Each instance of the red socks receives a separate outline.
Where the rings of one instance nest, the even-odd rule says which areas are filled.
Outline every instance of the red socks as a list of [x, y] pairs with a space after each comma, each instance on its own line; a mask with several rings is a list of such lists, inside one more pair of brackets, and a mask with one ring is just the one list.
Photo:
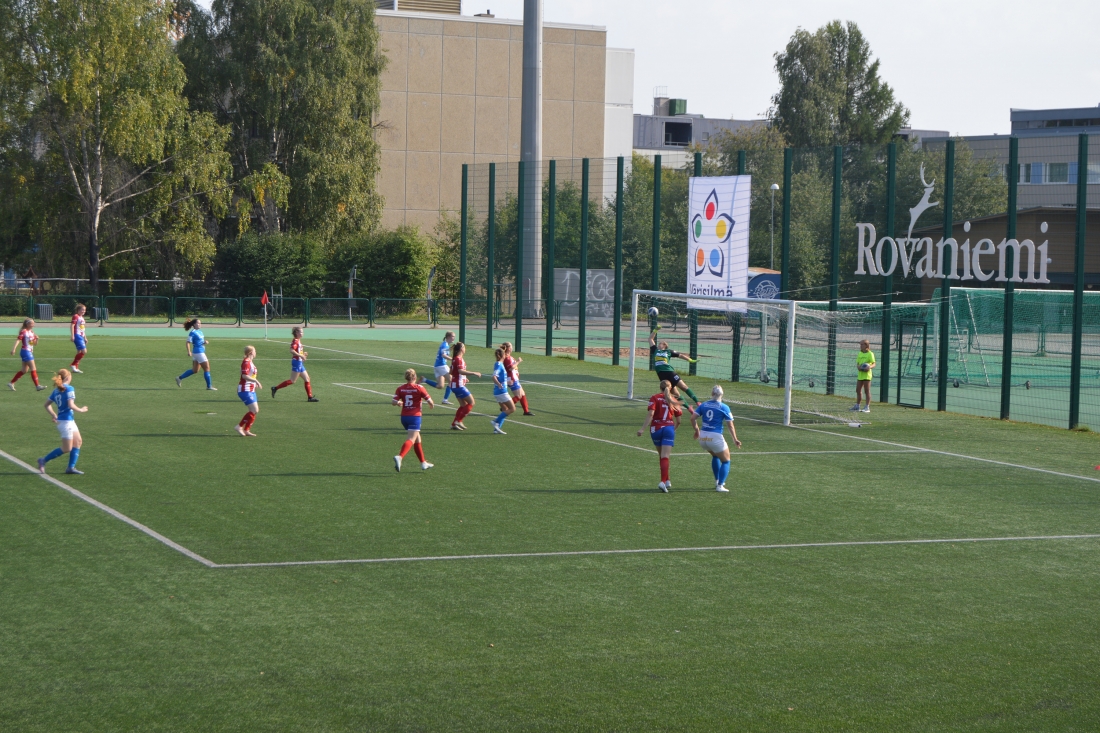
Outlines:
[[25, 373], [21, 371], [16, 373], [14, 377], [12, 378], [11, 383], [13, 384], [20, 380], [24, 374]]
[[661, 480], [663, 482], [669, 481], [669, 470], [670, 460], [667, 458], [660, 458]]
[[289, 386], [292, 384], [292, 381], [288, 379], [276, 386], [275, 389], [277, 391]]
[[454, 419], [452, 424], [459, 423], [463, 421], [464, 417], [472, 411], [472, 407], [464, 404], [458, 408]]
[[38, 378], [37, 371], [32, 369], [31, 373], [32, 379], [36, 387], [40, 386]]
[[421, 463], [425, 463], [426, 462], [421, 442], [418, 442], [413, 445], [413, 448], [417, 456]]
[[525, 394], [518, 399], [523, 408], [524, 413], [530, 412], [528, 404], [526, 395]]
[[[413, 447], [414, 443], [410, 440], [406, 440], [403, 444], [399, 453], [400, 458], [404, 458], [408, 454], [409, 450]], [[419, 447], [418, 450], [419, 453]]]
[[239, 425], [246, 431], [250, 430], [256, 418], [255, 413], [247, 412], [240, 422]]
[[313, 396], [311, 388], [311, 385], [309, 381], [304, 381], [304, 387], [308, 398], [312, 398]]
[[72, 363], [72, 367], [77, 367], [84, 356], [84, 353], [78, 352], [75, 357]]

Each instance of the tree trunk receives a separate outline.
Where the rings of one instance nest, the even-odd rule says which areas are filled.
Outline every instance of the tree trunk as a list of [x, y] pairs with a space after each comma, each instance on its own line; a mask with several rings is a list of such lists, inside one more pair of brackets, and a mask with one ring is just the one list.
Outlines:
[[90, 279], [90, 286], [93, 294], [98, 294], [99, 272], [100, 265], [99, 254], [98, 229], [97, 222], [93, 220], [89, 228], [89, 237], [88, 244], [89, 246], [88, 259]]

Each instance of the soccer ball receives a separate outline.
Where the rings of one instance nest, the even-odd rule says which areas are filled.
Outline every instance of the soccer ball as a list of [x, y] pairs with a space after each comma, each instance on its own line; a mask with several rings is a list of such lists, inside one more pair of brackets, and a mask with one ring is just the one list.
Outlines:
[[648, 310], [648, 315], [653, 318], [656, 318], [659, 314], [658, 307], [650, 307]]

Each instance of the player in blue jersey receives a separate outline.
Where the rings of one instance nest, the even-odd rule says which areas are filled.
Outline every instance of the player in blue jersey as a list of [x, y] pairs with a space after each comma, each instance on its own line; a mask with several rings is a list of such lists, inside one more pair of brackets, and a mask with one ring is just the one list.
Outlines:
[[208, 344], [201, 330], [201, 321], [197, 318], [184, 321], [184, 328], [188, 333], [186, 345], [188, 354], [193, 363], [192, 367], [176, 378], [177, 386], [182, 386], [182, 380], [202, 370], [208, 390], [217, 391], [212, 385], [212, 377], [210, 371], [210, 364], [205, 349]]
[[446, 405], [451, 404], [448, 399], [452, 393], [450, 376], [451, 346], [455, 343], [456, 336], [454, 332], [447, 331], [438, 349], [434, 364], [434, 381], [423, 376], [420, 380], [420, 384], [426, 384], [434, 388], [445, 387], [444, 397], [441, 404]]
[[734, 443], [739, 450], [743, 445], [737, 436], [731, 411], [722, 401], [724, 392], [720, 386], [715, 385], [712, 390], [711, 399], [696, 406], [690, 417], [694, 432], [694, 436], [702, 447], [712, 455], [712, 469], [716, 482], [716, 491], [722, 493], [729, 492], [725, 485], [730, 469], [730, 451], [723, 434], [724, 428], [728, 425]]
[[44, 405], [57, 427], [61, 437], [61, 446], [37, 461], [38, 468], [44, 475], [46, 463], [67, 453], [70, 457], [66, 474], [83, 475], [83, 472], [76, 469], [82, 443], [82, 439], [74, 419], [74, 412], [86, 413], [89, 407], [77, 407], [75, 403], [75, 392], [70, 383], [72, 376], [68, 369], [60, 369], [53, 378], [55, 388]]
[[494, 434], [506, 434], [502, 427], [507, 417], [515, 411], [515, 406], [509, 390], [509, 375], [504, 363], [507, 354], [503, 348], [498, 348], [495, 352], [496, 361], [493, 373], [493, 395], [500, 409], [498, 416], [493, 420], [494, 428]]

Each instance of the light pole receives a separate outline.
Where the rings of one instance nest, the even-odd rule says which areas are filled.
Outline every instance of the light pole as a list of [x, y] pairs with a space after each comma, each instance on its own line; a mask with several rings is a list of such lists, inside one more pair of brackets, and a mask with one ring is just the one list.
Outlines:
[[779, 185], [774, 183], [770, 186], [771, 198], [771, 210], [770, 233], [771, 245], [769, 269], [774, 269], [774, 204], [775, 194], [779, 189]]

